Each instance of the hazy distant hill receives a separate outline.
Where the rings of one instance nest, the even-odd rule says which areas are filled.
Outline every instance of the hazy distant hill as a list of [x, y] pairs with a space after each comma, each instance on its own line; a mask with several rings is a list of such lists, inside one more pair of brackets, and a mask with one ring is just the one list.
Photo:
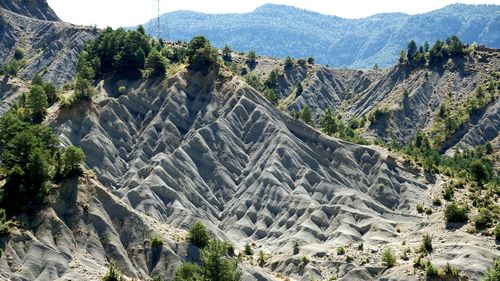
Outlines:
[[[381, 66], [386, 66], [394, 63], [401, 48], [406, 48], [406, 43], [412, 39], [420, 43], [426, 40], [430, 41], [456, 34], [469, 43], [475, 42], [492, 47], [500, 47], [500, 5], [473, 5], [455, 4], [429, 13], [414, 15], [397, 13], [376, 15], [360, 19], [345, 19], [281, 5], [268, 4], [257, 8], [254, 12], [241, 14], [206, 14], [188, 11], [179, 11], [170, 13], [161, 17], [162, 26], [168, 25], [168, 32], [164, 26], [162, 37], [175, 40], [189, 40], [196, 35], [205, 35], [219, 48], [227, 44], [237, 51], [255, 50], [258, 54], [279, 57], [293, 56], [298, 57], [314, 56], [317, 62], [337, 67], [370, 67], [377, 63]], [[149, 28], [146, 23], [147, 30], [154, 31], [153, 27]]]

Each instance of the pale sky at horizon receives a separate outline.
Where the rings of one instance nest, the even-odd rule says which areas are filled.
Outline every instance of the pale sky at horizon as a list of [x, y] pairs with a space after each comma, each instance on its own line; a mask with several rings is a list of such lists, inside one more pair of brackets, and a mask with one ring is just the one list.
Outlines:
[[[318, 12], [323, 14], [334, 15], [346, 18], [361, 18], [379, 13], [400, 12], [411, 14], [416, 14], [431, 11], [455, 3], [480, 4], [495, 4], [500, 5], [500, 0], [350, 0], [346, 1], [328, 0], [249, 0], [241, 1], [215, 0], [211, 1], [189, 0], [176, 1], [160, 0], [161, 14], [178, 10], [190, 10], [208, 13], [239, 13], [250, 12], [262, 5], [267, 3], [284, 4]], [[131, 26], [144, 23], [156, 15], [156, 0], [46, 0], [61, 19], [68, 22], [85, 25], [96, 25], [100, 27], [111, 26], [115, 28], [121, 26]]]

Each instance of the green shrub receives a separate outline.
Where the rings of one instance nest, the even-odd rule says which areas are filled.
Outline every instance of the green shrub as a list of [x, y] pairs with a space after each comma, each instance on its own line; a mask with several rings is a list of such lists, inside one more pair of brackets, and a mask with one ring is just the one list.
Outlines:
[[425, 254], [429, 253], [433, 251], [432, 242], [432, 238], [430, 235], [426, 234], [424, 234], [422, 238], [422, 243], [419, 250], [420, 252]]
[[162, 238], [158, 235], [153, 235], [150, 241], [151, 247], [155, 248], [159, 248], [163, 247], [163, 242]]
[[63, 175], [66, 176], [77, 175], [81, 174], [82, 170], [81, 169], [81, 165], [85, 159], [85, 155], [83, 151], [79, 148], [74, 146], [69, 146], [71, 147], [66, 148], [62, 156], [63, 165]]
[[24, 51], [21, 49], [17, 47], [16, 47], [14, 51], [14, 59], [17, 60], [22, 60], [24, 57]]
[[436, 206], [441, 206], [442, 204], [441, 200], [439, 198], [435, 197], [433, 200], [433, 205]]
[[292, 58], [288, 56], [285, 60], [284, 65], [285, 69], [289, 69], [292, 68], [293, 64], [293, 60]]
[[208, 231], [206, 227], [203, 223], [199, 222], [195, 222], [191, 227], [189, 231], [187, 239], [189, 243], [190, 243], [200, 248], [204, 248], [208, 243], [210, 239], [210, 236]]
[[381, 254], [381, 260], [383, 265], [389, 268], [390, 268], [396, 265], [396, 258], [394, 253], [392, 249], [390, 248], [386, 248]]
[[249, 256], [253, 255], [253, 250], [250, 244], [246, 243], [248, 244], [245, 244], [244, 249], [244, 254]]
[[310, 261], [308, 257], [306, 256], [302, 256], [301, 259], [302, 264], [307, 265]]
[[242, 67], [240, 73], [241, 76], [244, 76], [248, 74], [248, 69], [246, 67]]
[[440, 277], [439, 270], [438, 268], [433, 265], [430, 261], [427, 261], [425, 268], [426, 272], [427, 279], [428, 278], [436, 278]]
[[216, 68], [217, 64], [217, 51], [212, 47], [210, 43], [204, 36], [198, 36], [193, 38], [189, 44], [187, 49], [188, 63], [188, 69], [195, 71], [199, 71], [206, 74]]
[[252, 69], [255, 67], [256, 61], [256, 55], [255, 51], [252, 50], [248, 52], [246, 62], [248, 66]]
[[309, 57], [307, 61], [309, 65], [310, 63], [312, 66], [315, 62], [315, 59], [313, 57]]
[[201, 281], [203, 280], [202, 275], [202, 270], [198, 265], [191, 263], [187, 262], [183, 262], [180, 267], [175, 271], [173, 281]]
[[448, 201], [451, 201], [454, 195], [454, 186], [450, 184], [448, 184], [445, 188], [443, 194], [443, 198]]
[[167, 63], [166, 59], [156, 50], [154, 48], [149, 54], [147, 58], [146, 57], [145, 67], [151, 77], [163, 76], [166, 73]]
[[102, 279], [102, 281], [121, 281], [125, 280], [122, 278], [121, 272], [118, 269], [115, 263], [111, 263], [108, 268], [108, 272], [106, 274]]
[[238, 268], [238, 262], [234, 259], [227, 257], [227, 249], [228, 245], [227, 242], [216, 240], [218, 239], [213, 239], [209, 241], [206, 247], [201, 250], [200, 256], [202, 267], [203, 276], [203, 280], [235, 281], [241, 280], [242, 272]]
[[119, 93], [121, 94], [125, 94], [127, 90], [126, 86], [120, 86], [118, 89]]
[[498, 223], [494, 230], [494, 235], [496, 240], [500, 240], [500, 223]]
[[488, 270], [486, 274], [483, 278], [482, 281], [496, 281], [500, 280], [500, 258], [496, 258], [492, 265]]
[[38, 85], [32, 85], [28, 94], [27, 99], [28, 109], [30, 110], [32, 122], [38, 124], [42, 122], [47, 112], [48, 103], [47, 96], [44, 91], [43, 87]]
[[0, 237], [2, 236], [6, 236], [10, 234], [10, 223], [7, 219], [6, 212], [4, 209], [0, 209]]
[[475, 227], [479, 230], [481, 230], [490, 227], [493, 222], [493, 215], [491, 211], [485, 208], [481, 208], [478, 214], [474, 219]]
[[451, 266], [448, 261], [443, 269], [443, 275], [449, 277], [459, 277], [460, 275], [460, 271], [459, 269], [452, 266]]
[[420, 203], [416, 205], [416, 209], [418, 213], [424, 213], [425, 210], [422, 204], [421, 205]]
[[344, 247], [338, 247], [337, 250], [337, 255], [344, 255], [346, 252]]
[[468, 212], [467, 208], [458, 206], [458, 205], [454, 203], [450, 203], [446, 206], [445, 213], [445, 217], [447, 222], [450, 223], [454, 223], [467, 222], [468, 220]]

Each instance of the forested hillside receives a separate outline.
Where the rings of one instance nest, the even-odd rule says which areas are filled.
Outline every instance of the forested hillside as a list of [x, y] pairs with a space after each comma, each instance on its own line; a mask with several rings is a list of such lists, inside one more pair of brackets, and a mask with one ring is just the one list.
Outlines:
[[[336, 67], [372, 67], [376, 63], [380, 66], [387, 66], [393, 64], [401, 49], [405, 48], [408, 41], [413, 40], [422, 45], [426, 40], [430, 42], [456, 34], [468, 44], [475, 42], [492, 47], [500, 47], [500, 6], [484, 5], [470, 5], [456, 4], [426, 14], [411, 15], [395, 13], [389, 14], [380, 14], [360, 19], [346, 19], [316, 13], [287, 6], [268, 4], [257, 8], [254, 12], [242, 14], [205, 14], [187, 11], [178, 11], [162, 16], [161, 21], [163, 28], [162, 37], [172, 40], [189, 40], [194, 36], [203, 35], [213, 42], [216, 47], [221, 48], [226, 44], [238, 51], [246, 52], [254, 50], [261, 55], [281, 57], [316, 57], [316, 62]], [[146, 24], [146, 31], [155, 32], [155, 28]]]

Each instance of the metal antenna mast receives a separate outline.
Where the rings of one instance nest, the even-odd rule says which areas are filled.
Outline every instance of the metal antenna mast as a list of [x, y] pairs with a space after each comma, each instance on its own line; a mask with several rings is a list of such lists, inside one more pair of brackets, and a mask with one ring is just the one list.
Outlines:
[[160, 17], [160, 0], [157, 0], [157, 17], [156, 26], [157, 38], [160, 38], [161, 34], [161, 30]]

